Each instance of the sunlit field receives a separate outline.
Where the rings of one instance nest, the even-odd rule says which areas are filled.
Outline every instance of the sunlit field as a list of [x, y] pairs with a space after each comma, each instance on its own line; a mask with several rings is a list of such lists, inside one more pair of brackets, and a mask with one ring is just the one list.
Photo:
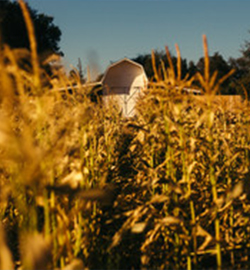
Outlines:
[[[21, 49], [12, 50], [6, 45], [2, 46], [0, 56], [0, 216], [0, 269], [160, 269], [249, 269], [250, 227], [250, 181], [249, 168], [250, 120], [248, 100], [242, 88], [242, 99], [229, 105], [217, 96], [221, 85], [234, 71], [222, 78], [217, 78], [217, 72], [210, 76], [207, 39], [203, 37], [205, 64], [205, 74], [198, 73], [192, 78], [183, 78], [181, 71], [181, 55], [177, 45], [178, 67], [174, 68], [167, 46], [166, 53], [170, 68], [165, 69], [164, 65], [156, 66], [152, 51], [152, 64], [155, 74], [148, 87], [137, 102], [135, 117], [126, 118], [114, 107], [102, 106], [101, 97], [96, 97], [91, 87], [80, 84], [80, 78], [76, 75], [73, 82], [79, 85], [78, 91], [57, 91], [61, 87], [72, 86], [72, 82], [61, 69], [55, 69], [50, 76], [39, 65], [32, 23], [24, 3], [20, 2], [28, 29], [31, 52]], [[201, 85], [202, 95], [187, 94], [183, 89], [192, 86], [195, 81]], [[23, 63], [30, 63], [27, 68]]]

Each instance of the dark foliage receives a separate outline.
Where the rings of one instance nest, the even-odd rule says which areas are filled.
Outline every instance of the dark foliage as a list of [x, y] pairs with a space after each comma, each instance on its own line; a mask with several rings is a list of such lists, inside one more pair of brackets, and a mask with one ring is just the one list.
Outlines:
[[[12, 48], [25, 48], [29, 49], [29, 41], [26, 27], [22, 13], [18, 3], [7, 0], [2, 0], [0, 3], [0, 27], [1, 39], [3, 43], [8, 44]], [[59, 28], [53, 24], [53, 17], [43, 14], [39, 13], [35, 10], [28, 6], [29, 11], [34, 24], [37, 43], [38, 53], [48, 55], [52, 53], [63, 54], [60, 50], [59, 43], [61, 36], [61, 32]]]

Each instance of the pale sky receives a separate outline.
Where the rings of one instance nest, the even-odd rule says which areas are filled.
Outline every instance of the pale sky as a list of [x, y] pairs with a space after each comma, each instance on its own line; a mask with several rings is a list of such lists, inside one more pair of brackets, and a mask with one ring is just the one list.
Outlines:
[[103, 72], [110, 63], [122, 59], [123, 57], [134, 58], [140, 54], [150, 53], [152, 49], [163, 50], [166, 44], [175, 55], [174, 44], [178, 42], [183, 58], [197, 62], [199, 58], [203, 56], [202, 35], [206, 33], [209, 44], [209, 50], [211, 55], [215, 52], [220, 52], [227, 61], [229, 57], [239, 57], [241, 47], [246, 39], [250, 41], [250, 1], [244, 0], [130, 0], [28, 0], [29, 5], [40, 12], [54, 17], [54, 23], [62, 30], [62, 38], [60, 44], [61, 49], [64, 53], [66, 63], [76, 66], [79, 57], [84, 67], [88, 65], [97, 67], [99, 72]]

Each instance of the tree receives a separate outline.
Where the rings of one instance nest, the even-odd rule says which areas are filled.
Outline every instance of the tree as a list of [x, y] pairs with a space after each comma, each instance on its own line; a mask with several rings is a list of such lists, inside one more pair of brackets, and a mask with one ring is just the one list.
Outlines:
[[81, 83], [84, 83], [85, 82], [83, 72], [81, 59], [79, 58], [78, 57], [78, 61], [77, 68], [78, 70]]
[[[1, 43], [7, 44], [12, 48], [30, 48], [28, 36], [25, 23], [22, 12], [18, 3], [7, 0], [0, 0], [0, 29]], [[54, 25], [53, 21], [53, 17], [38, 13], [37, 11], [33, 9], [27, 4], [27, 6], [34, 24], [37, 46], [38, 54], [47, 56], [53, 53], [62, 55], [63, 54], [60, 50], [59, 43], [61, 35], [61, 31], [58, 27]]]
[[[154, 72], [152, 66], [152, 62], [151, 55], [149, 54], [142, 54], [133, 59], [132, 60], [140, 64], [144, 67], [145, 72], [148, 78], [150, 79], [154, 76]], [[158, 55], [157, 54], [156, 52], [156, 59]], [[159, 62], [158, 58], [157, 61], [158, 62]]]
[[[151, 54], [143, 54], [145, 55], [140, 55], [132, 60], [142, 65], [143, 66], [148, 78], [151, 79], [154, 77], [154, 73], [152, 65], [152, 59]], [[169, 65], [166, 54], [163, 52], [156, 51], [154, 52], [155, 56], [155, 59], [157, 68], [159, 68], [161, 65], [161, 60], [164, 64], [164, 67], [168, 69]], [[186, 59], [182, 59], [181, 62], [182, 78], [184, 78], [188, 73], [188, 67]], [[175, 70], [177, 70], [177, 57], [173, 56], [171, 56]]]
[[195, 76], [198, 70], [197, 71], [197, 67], [193, 61], [190, 61], [188, 66], [188, 70], [189, 76], [190, 78]]
[[250, 96], [250, 43], [249, 41], [245, 41], [245, 42], [241, 49], [241, 55], [240, 57], [236, 59], [232, 58], [228, 59], [230, 64], [236, 71], [233, 77], [232, 84], [232, 88], [234, 88], [236, 92], [242, 93], [243, 91], [243, 87], [247, 92], [249, 98]]

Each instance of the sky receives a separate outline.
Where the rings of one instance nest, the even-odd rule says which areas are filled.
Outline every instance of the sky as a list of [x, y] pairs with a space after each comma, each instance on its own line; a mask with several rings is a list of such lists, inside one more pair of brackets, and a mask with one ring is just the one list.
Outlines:
[[100, 73], [104, 72], [108, 65], [125, 57], [134, 58], [141, 54], [150, 54], [152, 49], [163, 51], [166, 45], [175, 56], [175, 43], [179, 45], [182, 57], [196, 63], [203, 55], [202, 34], [207, 35], [210, 56], [218, 52], [227, 60], [231, 57], [236, 58], [240, 56], [240, 50], [246, 40], [250, 41], [250, 0], [244, 0], [28, 0], [29, 5], [40, 13], [44, 13], [54, 17], [54, 23], [62, 30], [62, 37], [59, 45], [64, 53], [64, 64], [76, 67], [80, 57], [85, 73], [87, 65], [91, 67], [92, 76], [95, 76], [96, 72]]

